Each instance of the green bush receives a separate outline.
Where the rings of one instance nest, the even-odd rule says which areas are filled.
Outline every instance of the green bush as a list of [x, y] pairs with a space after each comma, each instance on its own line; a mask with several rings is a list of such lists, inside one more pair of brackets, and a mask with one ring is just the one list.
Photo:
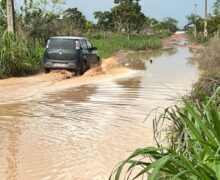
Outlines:
[[[162, 179], [173, 179], [184, 180], [188, 179], [197, 180], [201, 180], [220, 179], [220, 112], [215, 105], [216, 96], [219, 96], [220, 92], [220, 86], [209, 99], [204, 95], [201, 102], [193, 102], [183, 98], [184, 107], [182, 108], [175, 107], [166, 109], [164, 113], [154, 122], [155, 132], [155, 137], [160, 137], [160, 131], [157, 130], [159, 124], [163, 126], [164, 120], [169, 120], [171, 128], [166, 128], [168, 136], [171, 141], [171, 147], [166, 147], [162, 145], [157, 141], [158, 147], [150, 147], [138, 149], [127, 159], [121, 163], [113, 173], [110, 179], [114, 179], [118, 180], [120, 177], [122, 172], [125, 172], [127, 179], [135, 172], [131, 179], [143, 177], [148, 177], [149, 180]], [[126, 171], [122, 170], [126, 167]]]
[[116, 52], [120, 50], [132, 50], [136, 51], [141, 50], [153, 50], [161, 48], [162, 46], [161, 38], [156, 36], [140, 36], [134, 35], [136, 36], [131, 36], [131, 40], [127, 40], [125, 36], [121, 35], [114, 34], [110, 34], [106, 39], [101, 38], [103, 39], [92, 37], [91, 38], [91, 39], [93, 43], [98, 49], [101, 57], [107, 57], [111, 56], [114, 52]]
[[43, 52], [43, 48], [38, 44], [35, 45], [35, 46], [24, 37], [19, 36], [11, 34], [3, 34], [0, 40], [0, 78], [4, 78], [16, 76], [23, 76], [33, 74], [39, 71]]
[[196, 35], [198, 36], [195, 37], [193, 33], [188, 33], [188, 37], [190, 41], [201, 44], [205, 44], [206, 45], [208, 43], [209, 39], [210, 38], [204, 37], [204, 35], [200, 33]]

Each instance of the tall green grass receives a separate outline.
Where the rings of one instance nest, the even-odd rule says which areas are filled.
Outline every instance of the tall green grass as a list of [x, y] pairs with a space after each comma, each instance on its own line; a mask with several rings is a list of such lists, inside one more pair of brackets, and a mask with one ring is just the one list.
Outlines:
[[[194, 85], [193, 90], [192, 97], [196, 99], [197, 98], [200, 91], [203, 90], [209, 97], [216, 87], [220, 86], [220, 42], [220, 38], [215, 37], [215, 38], [210, 39], [208, 45], [204, 50], [199, 58], [196, 58], [197, 62], [202, 73], [201, 74], [200, 80]], [[220, 102], [220, 97], [219, 100]]]
[[162, 47], [162, 42], [160, 37], [154, 36], [132, 36], [130, 40], [127, 40], [124, 36], [120, 35], [113, 35], [115, 34], [108, 36], [106, 39], [100, 38], [91, 37], [91, 39], [94, 45], [97, 47], [100, 54], [100, 56], [105, 58], [110, 56], [114, 53], [120, 50], [132, 50], [136, 51], [141, 50], [149, 50], [149, 49], [153, 50], [158, 49]]
[[[34, 74], [38, 72], [41, 66], [40, 65], [43, 54], [44, 48], [39, 44], [34, 45], [31, 41], [24, 37], [19, 35], [7, 34], [0, 35], [0, 79], [9, 77], [18, 76], [24, 76]], [[101, 57], [110, 57], [114, 53], [120, 50], [139, 50], [158, 49], [162, 46], [161, 37], [153, 36], [145, 36], [145, 37], [137, 35], [132, 35], [131, 40], [127, 40], [123, 35], [112, 34], [105, 39], [104, 40], [102, 36], [98, 37], [90, 37], [94, 45], [97, 46]]]
[[1, 36], [0, 41], [0, 79], [15, 76], [23, 76], [33, 74], [39, 71], [43, 52], [44, 49], [39, 45], [38, 44], [34, 46], [33, 44], [24, 37], [19, 36], [11, 34], [5, 34]]
[[220, 96], [220, 88], [219, 86], [210, 98], [203, 96], [201, 97], [202, 101], [193, 102], [183, 98], [184, 108], [178, 108], [177, 106], [166, 109], [164, 113], [156, 120], [154, 122], [155, 131], [156, 135], [159, 135], [158, 127], [159, 123], [163, 125], [164, 121], [168, 121], [171, 128], [166, 128], [169, 138], [171, 142], [171, 146], [165, 146], [158, 143], [158, 147], [149, 147], [138, 149], [129, 157], [118, 166], [109, 179], [119, 180], [123, 173], [125, 173], [125, 179], [136, 179], [142, 177], [146, 177], [150, 180], [167, 179], [171, 179], [184, 180], [188, 179], [193, 180], [209, 180], [211, 179], [216, 180], [220, 179], [220, 112], [215, 102], [216, 96]]
[[209, 40], [210, 39], [206, 37], [205, 38], [203, 34], [197, 34], [196, 38], [194, 35], [195, 34], [189, 33], [188, 34], [188, 39], [192, 42], [200, 44], [207, 45], [207, 44]]

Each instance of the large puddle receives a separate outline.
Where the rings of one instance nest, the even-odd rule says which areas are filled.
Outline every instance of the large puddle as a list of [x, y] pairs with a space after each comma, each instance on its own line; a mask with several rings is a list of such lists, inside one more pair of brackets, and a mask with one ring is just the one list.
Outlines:
[[47, 94], [37, 100], [30, 101], [13, 104], [5, 104], [0, 105], [0, 179], [32, 180], [36, 179], [53, 180], [57, 179], [82, 180], [103, 180], [108, 178], [112, 170], [119, 162], [127, 157], [132, 151], [138, 147], [148, 146], [153, 144], [152, 123], [153, 114], [144, 122], [145, 118], [151, 110], [157, 107], [167, 107], [178, 101], [181, 96], [187, 93], [191, 86], [197, 79], [198, 74], [196, 66], [188, 62], [188, 58], [192, 56], [191, 52], [186, 48], [181, 48], [149, 53], [136, 53], [129, 55], [129, 60], [125, 62], [126, 66], [134, 68], [138, 70], [135, 76], [102, 83], [83, 86], [67, 90], [59, 93]]

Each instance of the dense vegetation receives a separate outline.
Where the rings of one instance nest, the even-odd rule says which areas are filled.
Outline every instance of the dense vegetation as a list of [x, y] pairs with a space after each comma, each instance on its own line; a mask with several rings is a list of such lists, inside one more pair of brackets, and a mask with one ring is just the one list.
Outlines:
[[[93, 22], [87, 20], [83, 13], [78, 10], [78, 8], [72, 7], [66, 9], [62, 8], [65, 1], [61, 0], [51, 0], [39, 1], [27, 0], [23, 6], [21, 6], [21, 11], [17, 12], [15, 17], [16, 21], [16, 33], [24, 35], [29, 39], [34, 41], [38, 41], [45, 43], [49, 37], [57, 35], [80, 35], [89, 34], [96, 35], [102, 33], [104, 38], [110, 33], [114, 33], [121, 34], [125, 35], [122, 37], [130, 39], [130, 35], [134, 34], [139, 35], [149, 35], [159, 34], [163, 31], [174, 33], [177, 29], [177, 21], [169, 17], [165, 18], [161, 22], [153, 18], [147, 17], [142, 13], [140, 4], [139, 3], [140, 0], [115, 0], [115, 6], [109, 11], [99, 12], [94, 12], [94, 18], [97, 19], [97, 23], [94, 24]], [[0, 29], [6, 29], [6, 8], [5, 4], [6, 0], [2, 0], [0, 4], [0, 13], [1, 17], [0, 22]]]
[[[202, 17], [198, 15], [192, 14], [188, 16], [187, 15], [188, 23], [185, 27], [187, 30], [190, 40], [199, 43], [207, 43], [207, 41], [211, 38], [209, 37], [219, 36], [220, 26], [220, 0], [216, 0], [213, 6], [213, 13], [208, 15], [207, 20], [207, 24], [208, 24], [207, 28], [208, 34], [208, 38], [206, 37], [204, 37], [204, 29], [205, 19]], [[195, 26], [196, 28], [196, 33], [197, 33], [195, 37]]]
[[23, 37], [14, 35], [12, 34], [7, 34], [7, 33], [0, 37], [0, 79], [3, 78], [14, 76], [23, 76], [36, 73], [39, 72], [42, 55], [44, 49], [38, 44], [33, 45], [29, 43], [27, 39]]
[[[198, 99], [198, 93], [199, 95], [201, 90], [204, 91], [207, 96], [211, 96], [211, 95], [216, 88], [220, 86], [220, 52], [219, 54], [220, 48], [220, 38], [216, 38], [216, 37], [211, 39], [206, 48], [202, 53], [202, 55], [198, 58], [196, 60], [198, 64], [201, 71], [200, 79], [194, 86], [194, 88], [192, 94], [192, 98], [194, 99]], [[220, 102], [220, 98], [218, 95], [218, 102]]]
[[162, 43], [161, 39], [169, 36], [169, 33], [165, 33], [161, 36], [156, 35], [154, 36], [145, 36], [135, 35], [131, 36], [131, 40], [129, 40], [120, 35], [114, 34], [109, 35], [111, 36], [104, 38], [106, 39], [95, 37], [91, 37], [91, 39], [94, 44], [99, 50], [100, 56], [103, 57], [108, 57], [112, 55], [115, 52], [119, 50], [132, 50], [136, 51], [141, 50], [147, 50], [152, 49], [152, 50], [161, 48], [162, 47]]

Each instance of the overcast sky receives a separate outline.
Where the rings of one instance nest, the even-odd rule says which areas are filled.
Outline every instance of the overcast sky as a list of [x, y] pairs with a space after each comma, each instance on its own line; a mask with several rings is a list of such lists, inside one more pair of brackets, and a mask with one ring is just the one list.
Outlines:
[[[178, 20], [179, 24], [180, 27], [184, 26], [187, 22], [186, 16], [194, 12], [195, 3], [197, 3], [197, 10], [199, 15], [204, 16], [204, 6], [205, 0], [141, 0], [142, 10], [142, 11], [146, 16], [153, 17], [159, 20], [161, 20], [165, 17], [172, 17]], [[67, 4], [66, 3], [65, 7], [77, 7], [86, 16], [88, 20], [94, 21], [93, 13], [96, 11], [101, 11], [110, 10], [114, 5], [113, 0], [66, 0]], [[208, 0], [209, 13], [212, 13], [212, 9], [214, 1], [216, 0]], [[22, 0], [15, 0], [17, 5], [22, 3], [24, 1]]]

